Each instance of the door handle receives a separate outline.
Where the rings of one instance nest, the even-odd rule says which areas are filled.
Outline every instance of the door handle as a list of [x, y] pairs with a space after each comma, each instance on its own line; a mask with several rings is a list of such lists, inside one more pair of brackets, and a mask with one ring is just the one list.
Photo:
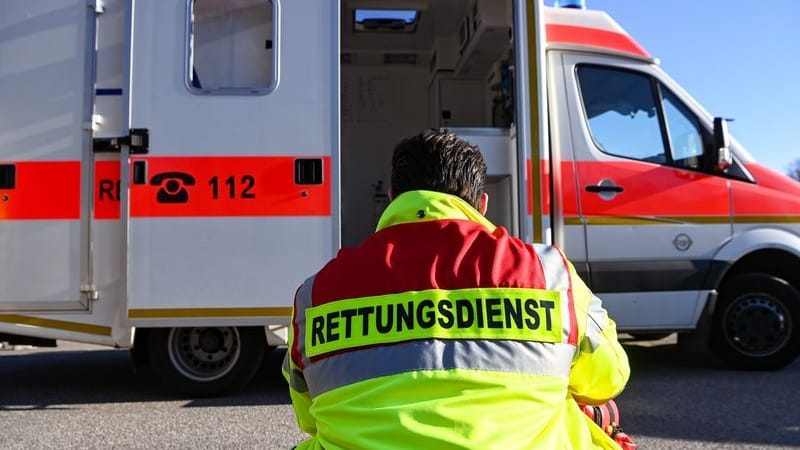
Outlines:
[[0, 189], [14, 189], [16, 185], [16, 168], [14, 164], [0, 164]]
[[295, 184], [302, 185], [318, 185], [323, 183], [323, 162], [321, 158], [299, 158], [295, 160]]
[[143, 160], [138, 160], [132, 162], [132, 175], [131, 184], [136, 185], [142, 185], [147, 184], [147, 161]]
[[620, 193], [624, 191], [623, 187], [615, 185], [589, 185], [585, 186], [585, 190], [592, 193]]
[[584, 186], [586, 191], [592, 193], [596, 193], [602, 200], [609, 201], [613, 200], [616, 196], [624, 191], [623, 187], [617, 185], [613, 179], [607, 178], [603, 178], [597, 182], [597, 184]]

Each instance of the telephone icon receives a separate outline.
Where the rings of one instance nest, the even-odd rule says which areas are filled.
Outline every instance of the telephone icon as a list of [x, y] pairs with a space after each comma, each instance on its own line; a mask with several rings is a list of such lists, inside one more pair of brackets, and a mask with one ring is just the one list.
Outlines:
[[186, 186], [192, 186], [196, 184], [195, 178], [191, 175], [183, 172], [172, 171], [170, 172], [165, 172], [154, 175], [150, 181], [150, 185], [155, 186], [160, 186], [157, 196], [158, 203], [187, 203], [189, 196]]

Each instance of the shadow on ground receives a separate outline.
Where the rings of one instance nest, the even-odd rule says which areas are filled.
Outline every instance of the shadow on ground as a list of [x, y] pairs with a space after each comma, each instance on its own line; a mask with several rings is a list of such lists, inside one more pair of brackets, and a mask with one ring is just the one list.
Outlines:
[[170, 391], [160, 385], [155, 375], [147, 367], [135, 369], [128, 350], [108, 349], [74, 350], [41, 349], [34, 351], [18, 352], [7, 350], [0, 352], [0, 411], [40, 409], [71, 409], [70, 405], [105, 403], [187, 400], [185, 407], [236, 406], [283, 404], [290, 404], [286, 384], [280, 372], [280, 366], [285, 351], [279, 349], [266, 354], [264, 363], [252, 382], [240, 391], [225, 397], [202, 399], [190, 399]]
[[[632, 376], [627, 388], [618, 399], [625, 431], [641, 441], [668, 439], [760, 446], [800, 446], [800, 390], [796, 387], [800, 376], [800, 360], [782, 370], [773, 372], [755, 372], [730, 370], [712, 358], [699, 354], [687, 354], [671, 341], [664, 340], [648, 343], [633, 340], [625, 342], [632, 369]], [[132, 402], [185, 401], [184, 407], [210, 407], [290, 404], [287, 388], [279, 369], [286, 350], [279, 349], [267, 354], [263, 365], [254, 380], [241, 391], [226, 397], [194, 400], [174, 395], [159, 385], [151, 371], [135, 371], [127, 350], [74, 350], [42, 349], [31, 352], [0, 351], [0, 411], [43, 409], [75, 409], [82, 404]]]

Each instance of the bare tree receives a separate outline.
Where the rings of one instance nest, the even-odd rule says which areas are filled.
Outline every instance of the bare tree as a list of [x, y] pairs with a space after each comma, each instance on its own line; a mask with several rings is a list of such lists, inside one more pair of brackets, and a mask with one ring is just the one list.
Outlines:
[[788, 175], [796, 180], [800, 181], [800, 159], [798, 159], [791, 163], [789, 167]]

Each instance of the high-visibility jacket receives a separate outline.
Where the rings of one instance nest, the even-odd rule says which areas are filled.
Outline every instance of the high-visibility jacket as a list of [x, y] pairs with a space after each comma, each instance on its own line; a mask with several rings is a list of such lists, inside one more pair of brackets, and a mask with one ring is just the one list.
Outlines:
[[582, 413], [576, 402], [601, 404], [622, 391], [630, 375], [627, 357], [617, 340], [615, 324], [556, 247], [527, 244], [491, 224], [478, 211], [456, 196], [427, 191], [410, 191], [395, 198], [379, 220], [378, 231], [357, 248], [343, 249], [319, 273], [305, 281], [296, 294], [284, 371], [300, 428], [312, 436], [297, 449], [355, 450], [426, 449], [515, 449], [618, 448], [616, 444]]

